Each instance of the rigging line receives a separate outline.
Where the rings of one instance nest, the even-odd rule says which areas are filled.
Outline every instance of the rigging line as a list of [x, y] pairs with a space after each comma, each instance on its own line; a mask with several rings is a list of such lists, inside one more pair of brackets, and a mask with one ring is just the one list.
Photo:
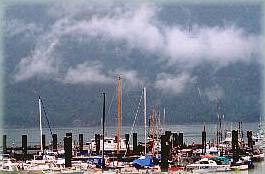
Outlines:
[[[112, 104], [114, 100], [115, 95], [116, 97], [115, 92], [113, 92], [112, 98], [108, 108], [107, 115], [110, 115], [110, 112]], [[116, 90], [116, 86], [114, 87], [115, 89], [113, 90]]]
[[50, 124], [49, 119], [48, 119], [46, 111], [42, 100], [41, 98], [41, 103], [45, 117], [50, 131], [52, 137], [52, 135], [53, 135]]
[[[130, 144], [130, 142], [131, 136], [135, 126], [136, 120], [137, 117], [139, 112], [141, 103], [143, 96], [143, 89], [142, 92], [138, 105], [134, 119], [133, 124], [133, 125], [130, 132], [128, 144]], [[127, 153], [127, 148], [124, 156], [125, 157]]]

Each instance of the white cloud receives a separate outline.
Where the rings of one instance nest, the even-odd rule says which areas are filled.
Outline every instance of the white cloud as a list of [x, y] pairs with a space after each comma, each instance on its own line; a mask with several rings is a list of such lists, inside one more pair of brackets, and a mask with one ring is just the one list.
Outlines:
[[167, 94], [170, 94], [177, 95], [183, 92], [188, 84], [193, 82], [195, 79], [195, 78], [190, 76], [188, 73], [184, 72], [182, 73], [177, 75], [162, 73], [158, 75], [157, 80], [155, 83], [155, 87], [163, 92]]
[[43, 32], [42, 27], [41, 27], [34, 23], [25, 23], [24, 21], [20, 20], [13, 19], [11, 20], [5, 21], [4, 29], [6, 38], [7, 37], [12, 37], [17, 36], [23, 34], [25, 35], [25, 37], [31, 36], [35, 36]]
[[[162, 60], [166, 60], [168, 66], [174, 66], [180, 63], [188, 67], [194, 67], [205, 62], [216, 63], [220, 66], [223, 66], [240, 61], [246, 62], [250, 61], [259, 54], [260, 48], [260, 36], [248, 33], [241, 28], [234, 26], [215, 27], [199, 26], [194, 26], [190, 34], [188, 31], [183, 30], [181, 26], [169, 26], [159, 19], [160, 8], [152, 3], [136, 4], [111, 4], [104, 6], [96, 4], [85, 4], [87, 5], [58, 4], [50, 9], [50, 12], [55, 21], [47, 33], [41, 35], [32, 54], [22, 59], [17, 68], [15, 78], [17, 81], [24, 80], [37, 76], [43, 76], [47, 75], [51, 78], [58, 80], [58, 76], [66, 83], [84, 83], [88, 84], [95, 83], [95, 79], [100, 82], [109, 81], [108, 68], [104, 74], [100, 66], [96, 65], [90, 66], [90, 63], [81, 64], [76, 67], [66, 67], [66, 74], [58, 75], [58, 72], [61, 72], [58, 63], [62, 61], [57, 55], [61, 53], [55, 47], [60, 44], [60, 38], [71, 36], [79, 40], [104, 38], [115, 41], [128, 43], [129, 48], [134, 48], [148, 52], [147, 53], [154, 54]], [[173, 91], [177, 94], [184, 89], [186, 84], [192, 79], [189, 74], [185, 73], [180, 74], [176, 77], [161, 72], [156, 83], [156, 87], [162, 90], [169, 89]], [[124, 74], [132, 82], [142, 83], [138, 76], [136, 71], [127, 70]], [[88, 74], [99, 78], [93, 78], [80, 75], [83, 74]], [[177, 86], [177, 88], [170, 87], [173, 85]], [[83, 15], [85, 13], [91, 15]], [[160, 65], [165, 67], [165, 64]]]
[[64, 79], [62, 80], [64, 83], [71, 84], [108, 84], [112, 82], [112, 79], [105, 74], [104, 73], [102, 70], [103, 69], [102, 65], [98, 62], [86, 62], [76, 66], [75, 68], [70, 67], [66, 73]]
[[206, 61], [217, 63], [222, 66], [239, 61], [248, 61], [254, 57], [259, 55], [260, 49], [260, 37], [256, 35], [247, 33], [241, 28], [234, 26], [215, 27], [199, 26], [193, 26], [193, 30], [190, 32], [183, 30], [181, 26], [168, 26], [159, 21], [158, 15], [159, 11], [155, 5], [145, 4], [136, 8], [134, 7], [127, 9], [128, 11], [122, 13], [118, 12], [113, 14], [106, 13], [104, 16], [95, 14], [90, 18], [76, 21], [70, 25], [65, 29], [65, 33], [73, 35], [86, 35], [93, 37], [102, 36], [113, 40], [126, 41], [129, 46], [135, 48], [144, 50], [149, 52], [149, 53], [161, 55], [161, 58], [169, 61], [171, 65], [178, 63], [184, 63], [188, 66], [195, 66]]
[[217, 85], [214, 86], [210, 88], [206, 88], [205, 91], [205, 95], [207, 96], [208, 100], [212, 101], [216, 101], [217, 99], [221, 99], [223, 97], [224, 93], [223, 89], [219, 86]]
[[137, 72], [138, 71], [132, 70], [116, 69], [115, 72], [115, 74], [119, 74], [121, 77], [121, 78], [125, 80], [126, 86], [129, 85], [127, 86], [135, 87], [140, 86], [142, 87], [144, 83], [144, 80], [140, 78]]
[[16, 73], [14, 77], [16, 82], [17, 81], [21, 81], [29, 79], [33, 77], [37, 77], [52, 78], [57, 75], [58, 70], [58, 66], [56, 62], [56, 59], [53, 54], [55, 50], [56, 44], [57, 46], [58, 41], [54, 41], [48, 44], [48, 46], [40, 45], [39, 45], [38, 49], [35, 49], [31, 55], [22, 59], [19, 64], [16, 70]]

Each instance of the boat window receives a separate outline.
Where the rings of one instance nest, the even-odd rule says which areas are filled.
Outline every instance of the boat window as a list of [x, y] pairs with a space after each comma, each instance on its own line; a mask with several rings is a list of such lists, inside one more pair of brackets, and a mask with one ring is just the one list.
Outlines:
[[222, 165], [222, 162], [219, 160], [216, 161], [217, 165]]
[[35, 156], [35, 160], [43, 160], [43, 156]]
[[208, 161], [200, 161], [200, 164], [209, 164]]
[[111, 141], [108, 141], [108, 143], [111, 143]]

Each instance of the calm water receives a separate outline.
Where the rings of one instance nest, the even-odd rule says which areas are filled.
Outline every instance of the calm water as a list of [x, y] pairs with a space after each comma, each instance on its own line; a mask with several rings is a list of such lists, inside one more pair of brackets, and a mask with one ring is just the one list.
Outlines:
[[[38, 128], [30, 128], [26, 129], [1, 129], [0, 132], [1, 135], [6, 134], [7, 136], [7, 145], [21, 146], [21, 135], [26, 134], [28, 137], [28, 145], [34, 145], [39, 144], [40, 139], [39, 136], [40, 132]], [[101, 127], [66, 127], [64, 128], [52, 128], [52, 133], [57, 134], [58, 138], [58, 143], [62, 143], [66, 132], [71, 132], [73, 135], [73, 140], [78, 142], [78, 134], [84, 134], [84, 141], [90, 141], [91, 137], [92, 139], [96, 133], [101, 133]], [[194, 125], [191, 124], [187, 125], [168, 125], [164, 126], [163, 131], [168, 130], [175, 132], [184, 132], [184, 140], [187, 144], [196, 143], [201, 143], [201, 132], [204, 126], [203, 124], [198, 124]], [[144, 135], [144, 127], [135, 127], [133, 131], [131, 127], [123, 127], [121, 130], [121, 135], [124, 135], [125, 133], [138, 132], [138, 140], [142, 142]], [[260, 174], [265, 173], [265, 162], [260, 163], [255, 163], [256, 168], [254, 170], [244, 171], [239, 173], [246, 174], [250, 174], [251, 173], [256, 174]], [[215, 138], [215, 134], [216, 126], [215, 124], [205, 124], [207, 135], [207, 141], [211, 141]], [[257, 132], [258, 127], [258, 123], [244, 123], [243, 126], [243, 131], [252, 130]], [[106, 136], [112, 136], [116, 134], [116, 128], [112, 127], [106, 127]], [[43, 132], [46, 136], [46, 144], [51, 141], [51, 134], [48, 128], [43, 128]], [[232, 124], [231, 123], [223, 125], [227, 129], [237, 129], [237, 123]], [[240, 172], [225, 172], [226, 173], [238, 173]], [[243, 136], [246, 138], [246, 135]]]
[[[7, 144], [10, 145], [14, 144], [15, 145], [21, 145], [21, 135], [26, 134], [28, 137], [28, 145], [34, 145], [39, 144], [40, 140], [40, 133], [39, 128], [29, 128], [25, 129], [0, 129], [0, 134], [3, 135], [3, 134], [7, 135]], [[189, 124], [185, 125], [167, 125], [163, 127], [163, 133], [165, 130], [169, 130], [173, 132], [184, 132], [184, 141], [189, 144], [193, 143], [201, 143], [201, 132], [204, 126], [203, 124]], [[101, 133], [102, 131], [100, 127], [65, 127], [63, 128], [52, 128], [52, 133], [57, 134], [58, 138], [58, 142], [63, 142], [63, 138], [66, 132], [71, 132], [73, 135], [73, 140], [78, 141], [78, 134], [83, 134], [85, 142], [90, 140], [97, 133]], [[121, 135], [123, 135], [123, 137], [125, 133], [138, 132], [138, 141], [143, 141], [144, 133], [144, 127], [135, 127], [132, 132], [132, 127], [125, 126], [127, 127], [122, 127], [121, 131]], [[210, 141], [215, 138], [216, 124], [205, 124], [207, 135], [207, 141]], [[257, 132], [258, 127], [258, 123], [244, 123], [243, 126], [243, 131], [252, 130]], [[112, 136], [116, 134], [116, 127], [107, 127], [105, 132], [107, 136]], [[52, 140], [50, 130], [47, 128], [43, 128], [43, 132], [46, 136], [46, 143]], [[237, 123], [230, 123], [223, 126], [228, 130], [237, 129]]]

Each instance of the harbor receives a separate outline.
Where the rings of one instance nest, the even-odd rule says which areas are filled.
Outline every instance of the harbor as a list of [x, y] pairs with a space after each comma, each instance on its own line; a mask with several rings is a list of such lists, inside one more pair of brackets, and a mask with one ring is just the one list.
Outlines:
[[0, 83], [0, 173], [37, 174], [98, 174], [102, 173], [129, 174], [204, 174], [208, 173], [229, 174], [260, 174], [265, 172], [265, 84], [264, 54], [262, 54], [264, 30], [261, 22], [264, 18], [264, 3], [243, 1], [235, 2], [211, 2], [129, 1], [60, 1], [35, 2], [19, 0], [4, 0], [0, 6], [0, 16], [1, 20], [0, 37], [2, 44], [0, 48]]
[[[106, 93], [101, 93], [102, 97], [102, 109], [101, 126], [94, 130], [94, 135], [89, 134], [89, 138], [80, 130], [77, 135], [73, 130], [64, 132], [59, 136], [56, 134], [50, 124], [42, 98], [38, 96], [39, 122], [39, 130], [31, 131], [26, 134], [21, 135], [21, 141], [20, 145], [14, 142], [10, 143], [9, 135], [2, 134], [2, 150], [0, 170], [6, 172], [53, 173], [84, 173], [88, 172], [97, 173], [162, 173], [197, 173], [241, 171], [255, 170], [255, 164], [264, 161], [264, 154], [263, 150], [265, 141], [264, 132], [261, 121], [255, 125], [255, 132], [251, 129], [247, 129], [241, 120], [233, 124], [226, 121], [221, 110], [221, 104], [220, 100], [216, 99], [216, 109], [217, 121], [209, 132], [205, 124], [198, 126], [194, 136], [186, 135], [187, 132], [181, 129], [176, 131], [176, 128], [167, 129], [165, 120], [166, 118], [166, 111], [164, 107], [162, 114], [154, 109], [149, 113], [147, 113], [147, 90], [145, 86], [140, 97], [132, 126], [124, 132], [121, 124], [122, 114], [122, 92], [121, 77], [118, 75], [117, 92], [117, 127], [112, 129], [112, 133], [106, 129]], [[143, 127], [140, 130], [136, 125], [136, 120], [142, 116], [144, 117]], [[38, 132], [36, 141], [28, 142], [28, 136], [34, 132]], [[46, 138], [47, 134], [43, 134], [43, 129], [44, 119], [48, 128], [45, 133], [51, 134]], [[16, 132], [15, 135], [20, 135], [22, 132]], [[196, 137], [196, 142], [191, 139]], [[139, 111], [141, 104], [143, 109]], [[183, 125], [187, 130], [187, 125]], [[189, 128], [193, 130], [194, 126]]]
[[[57, 144], [57, 152], [64, 153], [63, 140], [66, 135], [66, 132], [71, 132], [73, 139], [72, 141], [73, 145], [72, 162], [72, 166], [75, 166], [78, 171], [80, 169], [83, 173], [87, 173], [95, 171], [101, 174], [101, 167], [100, 165], [96, 167], [96, 165], [88, 167], [88, 163], [91, 163], [91, 159], [95, 158], [96, 153], [89, 153], [92, 148], [91, 146], [87, 146], [86, 144], [91, 144], [91, 139], [94, 139], [94, 133], [98, 132], [99, 134], [100, 127], [90, 128], [79, 127], [75, 128], [57, 128], [53, 131], [58, 135]], [[36, 143], [40, 140], [38, 135], [39, 129], [35, 128], [33, 129], [19, 129], [1, 130], [2, 133], [7, 132], [7, 151], [11, 156], [10, 149], [12, 146], [16, 148], [21, 147], [22, 140], [22, 136], [17, 136], [22, 133], [28, 135], [27, 147], [34, 147], [34, 144], [37, 145], [35, 150], [30, 150], [30, 148], [27, 149], [27, 154], [32, 154], [28, 157], [33, 157], [34, 154], [37, 155], [40, 148], [39, 144]], [[196, 125], [168, 125], [163, 128], [172, 132], [183, 132], [183, 142], [188, 145], [197, 144], [202, 144], [202, 136], [203, 124]], [[148, 166], [138, 169], [132, 166], [133, 161], [141, 157], [142, 155], [131, 156], [130, 162], [124, 162], [124, 159], [129, 159], [127, 154], [127, 156], [121, 156], [119, 165], [123, 167], [120, 168], [120, 172], [124, 173], [133, 172], [144, 173], [148, 172], [150, 173], [161, 172], [159, 162], [156, 167], [156, 171], [152, 171], [155, 167]], [[248, 169], [239, 172], [241, 173], [260, 173], [264, 167], [264, 161], [262, 160], [259, 162], [254, 162], [254, 169]], [[52, 137], [49, 133], [49, 129], [44, 127], [43, 131], [46, 135], [46, 153], [53, 151]], [[215, 130], [216, 124], [206, 124], [207, 142], [212, 140], [217, 136], [211, 131]], [[169, 168], [168, 172], [175, 173], [191, 173], [191, 171], [187, 171], [185, 167], [178, 169], [178, 171], [173, 171], [171, 166], [173, 161], [169, 160]], [[144, 136], [144, 127], [137, 127], [138, 133], [139, 131], [138, 138], [139, 144], [143, 144]], [[255, 130], [258, 123], [247, 123], [243, 125], [243, 130]], [[111, 135], [116, 132], [116, 127], [110, 127], [106, 129], [106, 137]], [[80, 148], [79, 146], [80, 142], [79, 135], [83, 134], [83, 155], [79, 153]], [[110, 169], [110, 166], [113, 167], [113, 163], [105, 163], [107, 164], [105, 172], [115, 171], [115, 172], [119, 171], [119, 170], [114, 168]], [[109, 154], [105, 156], [106, 162], [110, 160], [117, 160], [118, 158], [114, 157], [114, 154]], [[122, 127], [121, 132], [130, 132], [131, 127]], [[184, 148], [180, 150], [180, 154], [186, 151], [191, 151], [191, 148]], [[196, 158], [199, 162], [201, 154], [196, 152], [198, 156]], [[220, 173], [233, 173], [233, 171], [229, 170], [225, 172], [217, 172]], [[131, 152], [133, 149], [133, 142], [129, 145]], [[48, 159], [45, 164], [52, 163], [52, 159]], [[197, 151], [202, 149], [194, 149], [192, 155], [194, 155], [196, 150]], [[86, 159], [87, 161], [76, 162], [81, 159]], [[247, 138], [244, 132], [244, 139], [247, 143]], [[18, 154], [22, 153], [18, 150], [13, 151]], [[102, 152], [99, 152], [98, 158], [100, 158]], [[208, 154], [210, 149], [207, 146], [207, 152]], [[123, 135], [121, 139], [125, 139], [125, 135]], [[66, 169], [62, 167], [61, 170], [66, 171]], [[28, 159], [28, 162], [34, 160], [32, 159]], [[128, 171], [124, 171], [127, 166]], [[115, 161], [114, 165], [118, 165]], [[233, 126], [237, 125], [235, 122]], [[158, 157], [161, 155], [159, 152]], [[174, 157], [173, 153], [171, 157]]]

